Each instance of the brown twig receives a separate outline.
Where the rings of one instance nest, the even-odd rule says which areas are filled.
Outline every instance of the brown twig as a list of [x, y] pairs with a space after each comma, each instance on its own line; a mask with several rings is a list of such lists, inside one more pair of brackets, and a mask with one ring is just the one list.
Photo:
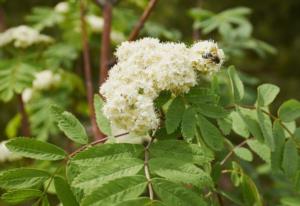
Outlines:
[[[137, 23], [130, 34], [128, 38], [128, 41], [135, 41], [138, 36], [145, 23], [149, 17], [154, 8], [154, 7], [158, 1], [159, 0], [150, 0], [150, 1], [144, 11], [142, 15]], [[117, 62], [116, 58], [112, 58], [108, 63], [107, 61], [107, 66], [110, 68], [117, 63]]]
[[[77, 154], [78, 153], [89, 147], [89, 146], [93, 146], [104, 142], [110, 138], [106, 136], [107, 137], [105, 137], [101, 139], [96, 140], [88, 144], [84, 145], [68, 155], [68, 158], [70, 158]], [[129, 134], [128, 132], [124, 132], [126, 133], [122, 133], [114, 136], [116, 138]]]
[[25, 137], [29, 137], [31, 135], [29, 119], [27, 114], [24, 102], [22, 98], [22, 96], [21, 94], [17, 94], [18, 106], [19, 111], [21, 116], [21, 123], [22, 135], [27, 136]]
[[221, 195], [219, 195], [221, 194], [217, 192], [215, 193], [216, 195], [220, 206], [224, 206], [224, 203]]
[[3, 9], [1, 7], [0, 9], [0, 31], [2, 31], [6, 28], [5, 19], [5, 14]]
[[101, 63], [100, 61], [100, 85], [105, 81], [108, 75], [110, 54], [110, 36], [111, 32], [112, 14], [112, 5], [110, 1], [108, 0], [106, 0], [103, 6], [103, 13], [104, 25], [103, 29], [101, 46], [100, 59]]
[[234, 149], [241, 147], [246, 144], [249, 139], [247, 139], [243, 141], [242, 142], [231, 149], [230, 151], [220, 163], [220, 165], [224, 165], [229, 158], [230, 158], [234, 151]]
[[99, 139], [104, 138], [104, 136], [100, 131], [97, 126], [95, 115], [95, 112], [93, 102], [93, 88], [91, 70], [90, 58], [88, 42], [87, 35], [86, 27], [85, 14], [85, 5], [84, 0], [80, 0], [80, 17], [81, 25], [82, 39], [83, 53], [84, 69], [86, 88], [87, 92], [87, 96], [89, 111], [90, 120], [91, 122], [94, 139]]
[[148, 4], [143, 13], [138, 22], [135, 26], [133, 30], [129, 36], [128, 40], [131, 41], [135, 40], [138, 36], [145, 23], [149, 17], [155, 6], [157, 2], [157, 0], [150, 0]]

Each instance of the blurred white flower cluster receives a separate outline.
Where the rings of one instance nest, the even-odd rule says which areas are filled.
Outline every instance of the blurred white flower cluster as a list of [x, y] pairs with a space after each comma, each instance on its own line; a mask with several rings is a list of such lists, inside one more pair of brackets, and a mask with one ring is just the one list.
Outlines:
[[224, 60], [224, 54], [222, 50], [218, 48], [217, 44], [211, 41], [204, 41], [198, 42], [189, 47], [182, 43], [161, 43], [158, 39], [150, 38], [145, 38], [134, 42], [124, 42], [117, 48], [116, 55], [119, 62], [110, 70], [108, 80], [100, 87], [100, 93], [106, 98], [106, 103], [103, 108], [104, 115], [115, 125], [118, 127], [137, 134], [143, 134], [150, 130], [154, 130], [158, 128], [159, 124], [159, 119], [154, 106], [154, 99], [163, 91], [169, 90], [176, 95], [177, 94], [188, 92], [191, 87], [197, 84], [197, 75], [208, 76], [219, 70]]
[[66, 2], [62, 1], [64, 2], [60, 2], [57, 4], [56, 5], [54, 8], [54, 10], [58, 13], [63, 13], [61, 14], [67, 13], [70, 9], [69, 4], [70, 3]]
[[53, 86], [54, 86], [61, 81], [61, 77], [59, 74], [55, 74], [50, 70], [44, 70], [40, 72], [35, 74], [35, 78], [32, 84], [32, 88], [27, 88], [23, 91], [22, 96], [23, 101], [26, 102], [27, 102], [32, 98], [34, 91], [37, 91], [46, 90]]
[[26, 48], [35, 44], [44, 43], [49, 43], [53, 41], [54, 40], [50, 37], [45, 35], [40, 34], [39, 31], [36, 30], [30, 27], [23, 25], [20, 26], [11, 28], [0, 34], [0, 47], [2, 47], [11, 43], [13, 43], [13, 46], [17, 48]]
[[19, 156], [15, 154], [14, 154], [8, 150], [5, 144], [6, 142], [4, 141], [2, 142], [0, 142], [0, 162], [12, 161], [16, 160], [21, 159], [21, 156]]

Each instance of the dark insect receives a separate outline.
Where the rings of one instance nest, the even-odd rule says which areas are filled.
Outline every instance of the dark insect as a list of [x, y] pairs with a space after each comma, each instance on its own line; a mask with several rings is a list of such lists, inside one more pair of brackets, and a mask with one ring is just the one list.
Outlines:
[[213, 62], [217, 64], [221, 63], [220, 62], [220, 58], [217, 56], [215, 56], [210, 53], [206, 53], [202, 55], [203, 58], [208, 59], [209, 59]]

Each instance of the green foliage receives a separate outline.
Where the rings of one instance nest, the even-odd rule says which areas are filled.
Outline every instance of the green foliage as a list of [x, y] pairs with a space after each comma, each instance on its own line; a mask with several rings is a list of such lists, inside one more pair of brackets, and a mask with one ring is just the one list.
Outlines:
[[63, 131], [66, 136], [75, 142], [82, 144], [87, 144], [88, 142], [88, 138], [84, 127], [74, 115], [68, 112], [64, 112], [60, 114], [60, 115], [58, 123], [58, 127]]
[[182, 97], [179, 96], [175, 98], [171, 103], [166, 114], [166, 129], [168, 133], [169, 134], [175, 131], [179, 126], [181, 122], [184, 111], [185, 106], [184, 105], [184, 101], [183, 103]]
[[285, 143], [285, 136], [284, 131], [280, 124], [279, 120], [276, 120], [274, 123], [273, 127], [274, 139], [275, 145], [275, 149], [271, 154], [271, 163], [272, 169], [276, 172], [280, 171], [281, 170], [282, 158], [283, 151]]
[[32, 13], [26, 17], [26, 19], [29, 23], [33, 24], [34, 27], [39, 30], [43, 30], [44, 28], [51, 27], [58, 23], [58, 22], [62, 21], [62, 15], [57, 12], [55, 12], [52, 8], [40, 7], [35, 7], [34, 9], [33, 7]]
[[265, 142], [270, 148], [273, 151], [275, 147], [274, 139], [272, 129], [272, 123], [269, 116], [266, 114], [260, 109], [258, 109], [257, 112], [258, 120]]
[[190, 10], [189, 14], [194, 20], [193, 28], [196, 30], [201, 29], [201, 32], [206, 35], [216, 31], [221, 38], [221, 42], [224, 49], [228, 55], [241, 57], [244, 53], [244, 50], [251, 50], [255, 52], [259, 55], [263, 57], [268, 53], [272, 54], [276, 54], [276, 49], [267, 43], [252, 37], [252, 31], [253, 29], [251, 24], [247, 17], [251, 12], [250, 8], [244, 7], [237, 7], [228, 9], [219, 13], [214, 13], [210, 11], [203, 9], [196, 8]]
[[270, 163], [270, 152], [271, 152], [269, 147], [267, 145], [263, 144], [257, 140], [256, 140], [250, 139], [252, 140], [247, 140], [247, 143], [248, 145], [251, 149], [253, 151], [263, 160], [268, 163]]
[[198, 123], [201, 133], [201, 135], [204, 140], [206, 144], [214, 150], [218, 150], [216, 151], [222, 150], [223, 146], [224, 137], [223, 136], [217, 127], [215, 126], [205, 118], [201, 116], [198, 116]]
[[184, 112], [182, 119], [182, 134], [184, 138], [188, 141], [194, 140], [192, 139], [194, 138], [196, 131], [196, 117], [194, 108], [191, 107], [187, 109]]
[[94, 95], [94, 105], [96, 117], [96, 121], [99, 128], [103, 133], [110, 136], [111, 134], [112, 136], [111, 126], [109, 121], [104, 115], [102, 111], [103, 105], [104, 105], [104, 101], [102, 99], [99, 95]]
[[4, 171], [0, 173], [0, 187], [6, 189], [22, 189], [29, 188], [35, 186], [39, 186], [44, 182], [50, 177], [49, 173], [46, 172], [41, 170], [25, 168], [18, 168], [20, 169], [15, 169]]
[[158, 178], [152, 179], [153, 183], [154, 190], [160, 199], [167, 205], [171, 205], [178, 206], [176, 205], [189, 206], [187, 205], [203, 206], [207, 204], [204, 201], [201, 196], [200, 196], [195, 192], [190, 189], [186, 188], [181, 185], [178, 185], [167, 180], [162, 179]]
[[296, 100], [292, 99], [287, 101], [281, 105], [278, 111], [278, 115], [281, 120], [286, 122], [290, 122], [300, 117], [300, 102]]
[[240, 158], [244, 160], [249, 161], [251, 162], [253, 159], [252, 153], [246, 148], [240, 147], [238, 147], [233, 150], [236, 155]]
[[298, 152], [295, 144], [292, 139], [291, 139], [286, 142], [284, 147], [282, 163], [282, 167], [284, 171], [288, 177], [293, 177], [296, 175], [298, 168]]
[[12, 99], [13, 95], [16, 93], [20, 94], [25, 88], [30, 87], [32, 82], [34, 78], [34, 73], [35, 69], [36, 68], [31, 65], [26, 63], [20, 63], [16, 64], [11, 63], [7, 64], [1, 64], [0, 67], [1, 67], [0, 74], [0, 85], [1, 83], [0, 92], [0, 99], [4, 101], [8, 101]]
[[14, 204], [13, 205], [28, 201], [29, 200], [37, 198], [42, 196], [43, 193], [39, 190], [33, 189], [23, 189], [21, 190], [13, 190], [3, 194], [1, 197], [4, 201], [10, 204]]
[[228, 68], [228, 75], [230, 80], [231, 90], [235, 101], [238, 102], [242, 100], [244, 96], [244, 88], [243, 84], [238, 75], [234, 67], [235, 66], [232, 66]]
[[144, 192], [147, 185], [147, 181], [145, 177], [141, 176], [132, 176], [130, 177], [126, 177], [116, 180], [110, 182], [104, 185], [88, 195], [84, 198], [81, 205], [86, 206], [104, 206], [116, 204], [120, 203], [125, 200], [125, 201], [128, 200], [136, 198]]
[[263, 84], [258, 87], [258, 99], [257, 99], [259, 107], [260, 106], [267, 106], [272, 103], [278, 94], [280, 90], [279, 87], [276, 86], [271, 84]]
[[69, 185], [62, 177], [57, 176], [55, 177], [54, 178], [54, 182], [56, 193], [58, 197], [64, 206], [75, 206], [79, 205], [76, 200], [73, 194]]
[[63, 159], [67, 156], [66, 155], [65, 151], [58, 147], [52, 144], [28, 138], [15, 138], [6, 143], [6, 145], [9, 150], [18, 154], [25, 157], [41, 160], [59, 160]]
[[[86, 150], [73, 157], [70, 161], [69, 167], [77, 168], [73, 172], [69, 172], [68, 176], [71, 181], [72, 188], [80, 189], [84, 194], [82, 201], [82, 205], [107, 205], [119, 203], [118, 201], [126, 201], [130, 199], [136, 198], [144, 192], [147, 185], [147, 180], [144, 176], [143, 169], [145, 169], [145, 164], [149, 165], [151, 177], [158, 176], [169, 180], [179, 185], [182, 183], [194, 185], [199, 188], [212, 186], [212, 182], [209, 175], [202, 169], [198, 166], [208, 164], [212, 159], [210, 152], [206, 152], [198, 146], [185, 143], [181, 141], [168, 140], [159, 142], [153, 144], [149, 149], [150, 158], [148, 162], [144, 153], [144, 149], [142, 145], [123, 144], [107, 144], [94, 147]], [[174, 154], [180, 154], [178, 161], [174, 162]], [[164, 151], [167, 144], [169, 148], [168, 151]], [[108, 191], [103, 194], [99, 191]], [[163, 158], [160, 154], [163, 153]]]

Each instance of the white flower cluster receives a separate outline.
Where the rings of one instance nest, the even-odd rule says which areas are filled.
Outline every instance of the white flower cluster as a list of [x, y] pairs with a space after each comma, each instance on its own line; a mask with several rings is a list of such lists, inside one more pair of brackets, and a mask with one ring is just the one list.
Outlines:
[[61, 13], [62, 14], [66, 13], [70, 10], [68, 2], [66, 2], [62, 1], [64, 2], [60, 2], [57, 4], [56, 5], [54, 8], [54, 9], [57, 13]]
[[197, 76], [200, 74], [208, 76], [219, 70], [224, 60], [224, 55], [222, 50], [218, 48], [217, 44], [211, 41], [204, 41], [198, 42], [189, 47], [182, 43], [162, 43], [157, 39], [149, 38], [145, 38], [134, 42], [124, 42], [117, 48], [116, 55], [119, 62], [110, 70], [108, 80], [100, 87], [100, 93], [106, 98], [106, 103], [103, 108], [104, 115], [116, 126], [131, 132], [139, 134], [143, 134], [150, 130], [154, 130], [158, 128], [159, 124], [159, 119], [154, 107], [154, 99], [163, 91], [167, 90], [177, 94], [188, 92], [190, 88], [197, 84]]
[[4, 141], [2, 142], [0, 142], [0, 162], [12, 161], [16, 160], [21, 159], [21, 157], [15, 154], [14, 154], [8, 150], [5, 144], [6, 142]]
[[104, 22], [103, 18], [95, 15], [87, 15], [86, 17], [86, 21], [87, 23], [90, 27], [93, 32], [102, 32], [104, 24]]
[[26, 102], [27, 102], [32, 98], [34, 91], [41, 90], [46, 90], [55, 85], [61, 81], [61, 77], [59, 74], [55, 74], [50, 70], [44, 70], [40, 72], [35, 74], [35, 80], [33, 81], [32, 88], [27, 88], [23, 91], [22, 96], [23, 101]]
[[49, 43], [53, 41], [49, 36], [43, 35], [39, 33], [40, 32], [30, 27], [23, 25], [17, 27], [11, 28], [0, 34], [0, 47], [2, 47], [8, 44], [13, 43], [14, 47], [19, 48], [26, 48], [35, 44], [44, 43]]

